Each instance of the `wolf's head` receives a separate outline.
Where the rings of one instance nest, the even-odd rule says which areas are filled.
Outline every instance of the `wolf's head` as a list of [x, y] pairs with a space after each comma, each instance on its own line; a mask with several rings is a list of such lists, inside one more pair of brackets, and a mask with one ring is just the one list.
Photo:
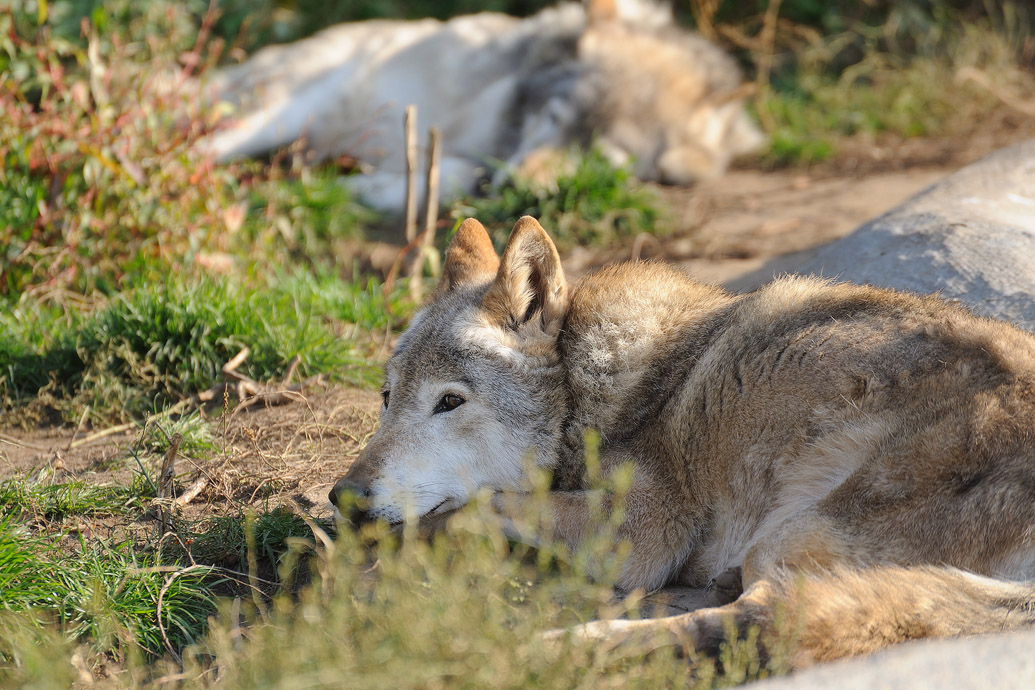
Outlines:
[[555, 246], [537, 221], [527, 216], [518, 221], [501, 258], [497, 257], [483, 225], [470, 218], [461, 225], [447, 252], [441, 281], [429, 304], [417, 313], [386, 367], [380, 428], [329, 496], [335, 506], [347, 491], [360, 496], [368, 517], [399, 523], [406, 517], [422, 517], [464, 505], [479, 489], [518, 490], [526, 488], [528, 466], [552, 467], [556, 460], [562, 425], [569, 403], [557, 342], [568, 304], [566, 283]]

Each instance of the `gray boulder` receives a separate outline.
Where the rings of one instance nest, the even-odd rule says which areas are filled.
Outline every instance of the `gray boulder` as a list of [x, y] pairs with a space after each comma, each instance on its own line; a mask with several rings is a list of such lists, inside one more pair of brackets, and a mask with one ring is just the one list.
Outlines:
[[869, 690], [873, 689], [890, 690], [1029, 690], [1035, 687], [1035, 630], [1026, 632], [947, 640], [930, 640], [900, 645], [870, 656], [822, 665], [784, 677], [762, 681], [744, 686], [753, 690]]
[[774, 270], [821, 275], [844, 281], [876, 285], [923, 293], [938, 293], [944, 298], [961, 302], [980, 315], [1002, 318], [1035, 332], [1035, 140], [1000, 150], [942, 180], [891, 211], [863, 225], [852, 234], [798, 259], [798, 263], [778, 261], [753, 276], [759, 281], [771, 278]]

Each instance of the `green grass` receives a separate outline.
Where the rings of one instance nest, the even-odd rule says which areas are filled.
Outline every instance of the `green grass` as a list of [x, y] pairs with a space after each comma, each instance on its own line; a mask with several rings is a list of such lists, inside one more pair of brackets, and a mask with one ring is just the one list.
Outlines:
[[[81, 540], [72, 558], [65, 548], [58, 550], [53, 537], [30, 536], [9, 518], [0, 521], [0, 610], [8, 612], [8, 622], [19, 620], [23, 625], [37, 625], [50, 620], [58, 625], [68, 640], [88, 642], [95, 653], [111, 654], [124, 661], [142, 652], [153, 657], [164, 654], [168, 648], [179, 649], [201, 638], [206, 626], [206, 619], [214, 610], [214, 602], [205, 579], [213, 574], [207, 569], [162, 568], [157, 556], [140, 554], [128, 543], [109, 545]], [[0, 659], [15, 660], [24, 655], [11, 644], [18, 642], [17, 625], [0, 627]], [[11, 669], [0, 666], [0, 683]], [[55, 671], [68, 658], [56, 660]]]
[[140, 511], [143, 507], [143, 501], [148, 495], [143, 484], [126, 487], [118, 486], [103, 486], [80, 480], [56, 483], [14, 479], [0, 481], [0, 508], [5, 515], [30, 515], [36, 518], [52, 522], [60, 522], [68, 518], [79, 516], [100, 516], [121, 515], [131, 511]]
[[[395, 308], [398, 320], [408, 309], [402, 286], [385, 298], [378, 285], [368, 282], [362, 287], [335, 279], [297, 278], [271, 288], [249, 289], [206, 278], [190, 281], [171, 277], [162, 283], [141, 285], [119, 294], [102, 308], [91, 311], [68, 306], [62, 308], [26, 298], [9, 310], [0, 310], [0, 395], [8, 409], [46, 402], [72, 423], [87, 403], [97, 419], [140, 416], [201, 391], [221, 380], [220, 367], [247, 345], [252, 352], [239, 371], [257, 380], [279, 379], [292, 357], [300, 357], [299, 376], [304, 378], [321, 372], [351, 383], [369, 384], [378, 376], [375, 368], [352, 341], [338, 336], [344, 327], [358, 329], [389, 324], [386, 307]], [[361, 323], [341, 321], [353, 317]]]
[[[0, 615], [0, 672], [0, 684], [30, 683], [39, 688], [67, 681], [74, 653], [88, 669], [113, 659], [121, 670], [118, 687], [162, 687], [159, 674], [180, 674], [188, 686], [232, 689], [263, 687], [536, 687], [681, 687], [705, 689], [762, 677], [785, 668], [783, 652], [764, 665], [751, 638], [724, 651], [720, 675], [709, 659], [677, 659], [670, 648], [645, 658], [620, 659], [574, 637], [547, 646], [541, 633], [601, 617], [637, 614], [638, 596], [616, 603], [611, 585], [626, 549], [613, 547], [611, 539], [622, 509], [618, 492], [614, 520], [601, 519], [599, 535], [588, 538], [574, 555], [546, 540], [538, 550], [507, 541], [485, 502], [478, 502], [453, 518], [452, 528], [429, 541], [377, 524], [355, 531], [342, 526], [334, 543], [322, 541], [300, 517], [284, 510], [219, 519], [194, 532], [180, 526], [177, 538], [147, 555], [128, 544], [109, 546], [80, 539], [69, 555], [67, 541], [58, 551], [54, 537], [34, 537], [8, 519], [0, 522]], [[199, 565], [188, 571], [168, 559], [236, 569], [236, 581], [250, 580], [258, 589], [237, 586], [237, 601], [224, 600], [210, 625], [207, 617], [215, 610], [212, 590], [226, 591], [227, 583], [214, 580], [220, 569]], [[623, 472], [604, 488], [614, 493], [626, 489], [632, 477]], [[280, 573], [281, 588], [268, 599], [270, 571]], [[300, 590], [294, 577], [303, 564], [309, 575]], [[182, 658], [184, 666], [155, 664], [159, 658]], [[51, 661], [41, 666], [40, 645]]]
[[299, 515], [283, 507], [257, 514], [241, 512], [219, 516], [196, 523], [179, 523], [177, 527], [178, 541], [170, 546], [169, 555], [182, 560], [211, 564], [239, 571], [248, 571], [250, 554], [251, 564], [260, 571], [265, 580], [290, 583], [296, 573], [294, 557], [288, 558], [293, 543], [301, 539], [311, 539], [313, 535], [311, 529]]
[[[215, 687], [370, 687], [413, 688], [440, 687], [478, 688], [665, 687], [709, 688], [715, 684], [715, 669], [707, 659], [694, 666], [667, 649], [649, 657], [621, 660], [603, 653], [593, 644], [571, 638], [552, 648], [541, 639], [545, 630], [571, 626], [596, 617], [635, 613], [635, 601], [615, 604], [606, 574], [592, 582], [586, 578], [588, 563], [596, 573], [614, 573], [619, 557], [599, 540], [571, 558], [550, 549], [537, 553], [525, 547], [509, 544], [476, 507], [459, 518], [460, 526], [430, 543], [410, 539], [397, 546], [381, 540], [374, 561], [361, 544], [373, 534], [340, 533], [333, 552], [310, 546], [317, 554], [312, 567], [318, 577], [296, 598], [276, 597], [268, 611], [253, 610], [247, 644], [234, 643], [235, 622], [226, 611], [210, 632], [206, 649], [224, 664], [228, 674]], [[768, 674], [752, 645], [738, 644], [726, 653], [724, 682], [740, 682]], [[200, 659], [190, 672], [199, 673], [205, 664]]]
[[[973, 131], [1001, 101], [998, 94], [1029, 94], [1035, 86], [1035, 78], [1020, 66], [1021, 57], [1030, 38], [1035, 14], [1024, 12], [1019, 5], [1009, 2], [987, 9], [987, 15], [976, 20], [939, 2], [931, 13], [906, 3], [881, 17], [879, 25], [858, 21], [825, 35], [813, 34], [807, 44], [797, 45], [774, 74], [771, 89], [760, 95], [754, 106], [759, 119], [769, 127], [770, 147], [762, 159], [769, 164], [807, 164], [835, 156], [840, 142], [848, 138], [885, 135], [898, 138], [961, 136]], [[988, 83], [982, 86], [970, 76], [976, 75]]]
[[347, 334], [351, 331], [382, 333], [387, 330], [401, 330], [415, 308], [405, 281], [396, 281], [388, 288], [380, 281], [370, 278], [347, 281], [325, 271], [308, 272], [298, 271], [290, 275], [279, 277], [276, 282], [278, 291], [310, 299], [314, 312], [343, 325]]
[[145, 422], [142, 438], [142, 445], [145, 450], [158, 455], [164, 455], [170, 446], [172, 438], [178, 433], [182, 437], [178, 452], [183, 455], [195, 459], [207, 458], [217, 451], [217, 445], [211, 424], [203, 418], [198, 410], [181, 415], [173, 421], [157, 421]]
[[[206, 134], [206, 113], [190, 83], [179, 78], [193, 75], [179, 62], [199, 38], [197, 3], [111, 1], [96, 3], [56, 3], [49, 22], [37, 26], [38, 17], [24, 2], [0, 17], [0, 232], [0, 297], [16, 297], [26, 291], [115, 296], [129, 284], [172, 274], [191, 276], [211, 270], [237, 270], [265, 279], [290, 265], [332, 270], [345, 242], [362, 236], [363, 228], [377, 220], [375, 213], [357, 204], [341, 183], [343, 173], [333, 165], [310, 167], [292, 164], [286, 169], [254, 162], [217, 166], [197, 154], [197, 141]], [[212, 42], [198, 44], [199, 72], [221, 53], [218, 45]], [[87, 30], [93, 53], [81, 39], [78, 19], [70, 32], [69, 18], [83, 14], [92, 18]]]
[[[356, 384], [373, 382], [372, 338], [400, 329], [412, 308], [403, 283], [386, 290], [376, 279], [341, 280], [339, 262], [377, 219], [345, 192], [336, 166], [206, 165], [191, 151], [207, 125], [198, 104], [141, 77], [184, 72], [182, 58], [194, 48], [207, 1], [56, 0], [47, 3], [16, 1], [10, 14], [0, 13], [0, 414], [6, 422], [39, 418], [76, 423], [89, 405], [89, 423], [142, 418], [217, 382], [221, 365], [246, 345], [252, 354], [239, 370], [258, 380], [279, 379], [293, 356], [301, 356], [300, 378], [319, 373]], [[330, 547], [299, 516], [284, 510], [176, 521], [177, 540], [105, 543], [72, 533], [36, 534], [17, 523], [77, 526], [80, 521], [117, 524], [116, 533], [153, 533], [142, 517], [153, 486], [143, 467], [129, 488], [16, 479], [0, 481], [0, 591], [0, 687], [70, 687], [79, 672], [114, 664], [116, 687], [169, 687], [180, 672], [184, 687], [709, 687], [736, 684], [782, 668], [780, 657], [767, 670], [750, 643], [730, 646], [718, 675], [708, 660], [695, 666], [665, 651], [645, 659], [616, 660], [575, 639], [547, 650], [540, 632], [634, 609], [634, 603], [616, 604], [609, 586], [619, 555], [592, 543], [572, 558], [549, 546], [537, 552], [507, 542], [477, 506], [459, 517], [460, 528], [429, 543], [368, 529], [363, 535], [346, 530]], [[1030, 26], [1007, 4], [978, 13], [980, 21], [961, 21], [966, 2], [838, 3], [786, 0], [780, 17], [800, 25], [779, 37], [772, 81], [754, 107], [773, 138], [767, 164], [801, 164], [833, 157], [846, 137], [954, 136], [976, 125], [999, 101], [988, 89], [958, 76], [976, 68], [1006, 93], [1030, 93], [1031, 76], [1016, 66]], [[476, 216], [492, 228], [500, 245], [520, 215], [537, 215], [564, 249], [666, 232], [670, 223], [657, 197], [592, 150], [551, 188], [523, 179], [454, 208], [454, 216]], [[307, 34], [329, 20], [400, 14], [399, 2], [376, 0], [328, 10], [327, 3], [225, 0], [213, 33], [250, 47]], [[161, 456], [174, 432], [184, 434], [181, 452], [199, 458], [216, 453], [210, 427], [195, 414], [147, 428], [142, 450]], [[719, 18], [755, 34], [767, 1], [721, 4]], [[261, 594], [235, 582], [219, 581], [211, 565], [262, 577]], [[447, 14], [476, 8], [466, 0], [431, 5], [421, 0], [406, 11]], [[218, 41], [199, 46], [202, 64], [221, 59]], [[493, 5], [521, 13], [543, 3], [501, 0]], [[240, 617], [231, 600], [216, 607], [215, 591], [238, 597]]]
[[533, 215], [547, 228], [561, 250], [580, 245], [604, 245], [634, 237], [640, 233], [663, 234], [670, 230], [662, 203], [655, 192], [633, 180], [628, 169], [614, 166], [599, 150], [592, 149], [584, 154], [578, 151], [570, 152], [575, 161], [573, 170], [558, 177], [555, 185], [544, 185], [519, 177], [483, 198], [470, 198], [456, 205], [453, 211], [454, 218], [475, 217], [494, 230], [494, 240], [501, 249], [515, 221], [523, 215]]

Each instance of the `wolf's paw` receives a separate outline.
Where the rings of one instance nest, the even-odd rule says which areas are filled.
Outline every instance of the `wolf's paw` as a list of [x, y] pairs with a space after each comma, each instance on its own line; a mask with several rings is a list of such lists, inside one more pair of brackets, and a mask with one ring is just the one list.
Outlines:
[[727, 642], [727, 630], [736, 629], [735, 616], [724, 607], [701, 609], [690, 614], [686, 630], [690, 645], [698, 655], [702, 655], [712, 658], [718, 658], [722, 643]]
[[741, 600], [732, 604], [720, 607], [700, 609], [689, 614], [684, 632], [696, 654], [718, 659], [723, 643], [749, 639], [752, 629], [764, 629], [768, 620], [765, 608], [753, 603], [746, 603]]

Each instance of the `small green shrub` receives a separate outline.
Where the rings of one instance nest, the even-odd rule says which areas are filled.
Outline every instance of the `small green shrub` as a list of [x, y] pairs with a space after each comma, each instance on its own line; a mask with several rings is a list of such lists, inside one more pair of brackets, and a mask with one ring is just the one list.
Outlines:
[[561, 250], [580, 245], [598, 246], [633, 237], [641, 233], [664, 234], [669, 228], [661, 200], [653, 191], [633, 180], [628, 169], [615, 167], [597, 148], [583, 154], [575, 151], [576, 162], [573, 171], [558, 177], [555, 187], [517, 178], [483, 198], [471, 198], [457, 204], [452, 213], [454, 218], [473, 217], [495, 229], [494, 238], [500, 249], [514, 222], [523, 215], [533, 215], [548, 229]]
[[205, 458], [213, 454], [217, 449], [215, 438], [211, 424], [203, 418], [199, 412], [195, 411], [180, 416], [172, 421], [158, 421], [144, 422], [145, 426], [142, 439], [144, 450], [163, 456], [170, 447], [172, 437], [178, 434], [182, 437], [178, 452], [193, 459]]
[[257, 565], [267, 577], [276, 577], [283, 558], [289, 552], [292, 539], [312, 538], [312, 531], [302, 518], [293, 512], [285, 509], [277, 509], [254, 516], [241, 513], [216, 517], [194, 525], [179, 525], [180, 542], [185, 545], [191, 561], [216, 565], [241, 570], [247, 569], [250, 548]]

